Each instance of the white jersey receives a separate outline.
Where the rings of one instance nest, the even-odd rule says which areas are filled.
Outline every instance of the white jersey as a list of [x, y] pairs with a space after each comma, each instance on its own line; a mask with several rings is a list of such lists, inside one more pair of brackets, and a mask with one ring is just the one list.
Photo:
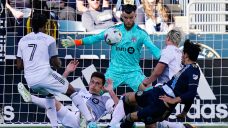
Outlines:
[[174, 75], [175, 74], [182, 68], [181, 60], [182, 56], [182, 51], [177, 47], [173, 45], [168, 45], [162, 50], [161, 55], [161, 57], [159, 61], [159, 63], [163, 63], [167, 66], [166, 67], [164, 71], [158, 79], [158, 83], [164, 83], [171, 79]]
[[54, 38], [46, 34], [40, 32], [36, 34], [33, 32], [29, 34], [28, 34], [22, 38], [19, 42], [18, 47], [17, 57], [21, 58], [23, 60], [25, 75], [26, 80], [29, 86], [35, 85], [49, 74], [51, 69], [50, 67], [50, 63], [49, 62], [51, 57], [54, 56], [58, 55], [58, 53], [56, 47], [56, 42]]
[[114, 106], [114, 102], [111, 97], [102, 95], [103, 96], [97, 95], [95, 95], [88, 92], [90, 91], [84, 90], [80, 90], [79, 93], [79, 95], [81, 95], [89, 109], [90, 111], [91, 109], [92, 115], [93, 115], [95, 120], [96, 120], [101, 117], [104, 113], [105, 112], [110, 112], [112, 111]]

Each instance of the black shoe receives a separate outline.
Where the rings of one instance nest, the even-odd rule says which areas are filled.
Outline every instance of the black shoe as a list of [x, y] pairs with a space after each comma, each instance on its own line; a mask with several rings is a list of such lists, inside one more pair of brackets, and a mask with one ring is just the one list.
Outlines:
[[197, 127], [192, 125], [188, 123], [187, 123], [182, 124], [186, 127], [184, 128], [197, 128]]

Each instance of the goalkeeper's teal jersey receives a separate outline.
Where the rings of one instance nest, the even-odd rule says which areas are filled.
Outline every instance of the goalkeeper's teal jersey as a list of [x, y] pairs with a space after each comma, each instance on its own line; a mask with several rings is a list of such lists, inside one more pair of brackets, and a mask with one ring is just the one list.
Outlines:
[[[134, 71], [141, 70], [139, 63], [143, 44], [149, 49], [151, 53], [156, 59], [160, 59], [160, 49], [156, 47], [152, 41], [151, 40], [149, 35], [142, 29], [137, 25], [136, 24], [128, 31], [125, 29], [124, 24], [120, 24], [112, 27], [118, 29], [122, 32], [122, 38], [121, 42], [111, 46], [111, 57], [109, 66], [108, 70], [111, 70], [120, 73], [126, 73]], [[83, 38], [82, 40], [84, 45], [88, 44], [91, 44], [100, 42], [104, 39], [104, 35], [105, 31], [104, 31], [99, 34]]]

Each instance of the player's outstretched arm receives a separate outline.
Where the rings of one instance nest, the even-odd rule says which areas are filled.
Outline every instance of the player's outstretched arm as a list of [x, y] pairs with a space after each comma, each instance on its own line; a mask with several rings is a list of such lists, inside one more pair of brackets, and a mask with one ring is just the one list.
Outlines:
[[143, 42], [144, 44], [147, 48], [148, 48], [152, 55], [157, 59], [159, 59], [161, 55], [161, 52], [159, 48], [153, 43], [148, 35], [144, 38]]
[[86, 37], [82, 39], [77, 39], [75, 40], [73, 39], [69, 36], [68, 35], [66, 39], [62, 39], [61, 42], [62, 46], [66, 48], [69, 47], [73, 46], [77, 45], [75, 46], [86, 45], [90, 45], [96, 43], [102, 42], [103, 39], [104, 41], [104, 32], [106, 31], [101, 32], [101, 33]]
[[63, 74], [63, 77], [67, 78], [70, 73], [75, 71], [79, 63], [78, 60], [71, 60], [69, 64], [67, 66]]

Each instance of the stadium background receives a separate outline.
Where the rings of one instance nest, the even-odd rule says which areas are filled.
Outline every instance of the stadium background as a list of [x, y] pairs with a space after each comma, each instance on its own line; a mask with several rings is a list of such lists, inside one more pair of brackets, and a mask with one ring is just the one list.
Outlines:
[[[199, 96], [196, 98], [194, 107], [191, 110], [188, 116], [184, 121], [197, 123], [197, 125], [206, 127], [213, 126], [217, 128], [220, 126], [228, 126], [228, 47], [228, 36], [226, 32], [223, 32], [208, 32], [186, 33], [185, 37], [190, 39], [193, 41], [203, 44], [203, 51], [198, 62], [206, 79], [206, 84], [208, 83], [216, 99], [203, 99]], [[26, 84], [26, 82], [23, 76], [23, 71], [16, 70], [15, 63], [15, 57], [17, 49], [17, 42], [15, 39], [15, 33], [6, 33], [6, 26], [4, 8], [1, 12], [1, 21], [0, 51], [0, 111], [0, 127], [17, 126], [18, 123], [22, 127], [31, 126], [31, 124], [35, 124], [43, 126], [47, 124], [48, 120], [44, 110], [32, 104], [24, 103], [17, 91], [17, 83], [22, 82]], [[77, 32], [67, 32], [70, 30], [60, 29], [64, 25], [59, 24], [59, 38], [57, 44], [59, 51], [59, 55], [63, 65], [63, 67], [57, 71], [61, 74], [64, 70], [64, 68], [70, 59], [77, 58], [80, 63], [77, 70], [67, 78], [70, 82], [79, 77], [80, 77], [85, 85], [86, 86], [88, 85], [81, 71], [92, 64], [93, 64], [98, 71], [105, 72], [108, 66], [109, 60], [109, 55], [110, 47], [106, 44], [104, 42], [95, 44], [90, 46], [86, 46], [74, 47], [66, 49], [59, 44], [59, 39], [64, 38], [68, 35], [74, 38], [79, 38], [91, 35], [91, 33]], [[147, 50], [148, 49], [143, 49], [140, 64], [146, 76], [150, 74], [151, 69], [156, 65], [156, 62]], [[152, 41], [160, 48], [164, 47], [165, 33], [157, 33], [155, 34], [151, 34]], [[121, 86], [116, 91], [118, 95], [131, 90], [125, 86]], [[68, 106], [72, 103], [68, 101], [62, 101]], [[168, 120], [173, 121], [178, 121], [173, 117]], [[4, 5], [5, 0], [1, 0], [1, 5]], [[179, 109], [178, 107], [174, 114], [178, 113]], [[210, 93], [207, 97], [211, 97]]]

